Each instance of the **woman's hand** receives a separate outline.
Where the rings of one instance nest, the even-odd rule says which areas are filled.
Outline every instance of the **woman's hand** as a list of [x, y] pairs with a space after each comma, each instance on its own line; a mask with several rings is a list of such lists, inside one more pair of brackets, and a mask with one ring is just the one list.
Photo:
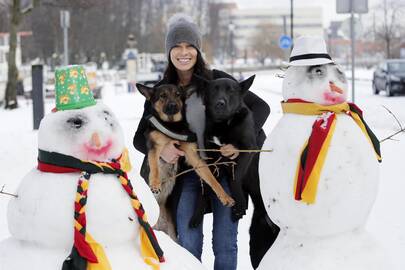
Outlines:
[[231, 159], [232, 160], [238, 157], [239, 156], [239, 152], [237, 148], [236, 148], [231, 144], [228, 144], [221, 146], [220, 151], [222, 155]]
[[160, 155], [160, 156], [164, 161], [168, 163], [175, 164], [180, 156], [184, 156], [186, 154], [185, 153], [177, 148], [176, 145], [179, 145], [179, 142], [174, 140], [172, 140], [164, 146]]

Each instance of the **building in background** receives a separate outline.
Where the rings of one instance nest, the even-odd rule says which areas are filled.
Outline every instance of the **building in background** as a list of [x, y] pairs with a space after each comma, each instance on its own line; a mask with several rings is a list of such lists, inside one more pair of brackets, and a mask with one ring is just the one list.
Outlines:
[[[244, 57], [255, 57], [256, 53], [254, 47], [258, 34], [260, 37], [260, 31], [272, 33], [277, 32], [278, 35], [285, 34], [290, 35], [290, 9], [286, 8], [276, 8], [262, 9], [256, 8], [248, 9], [228, 8], [221, 11], [219, 27], [223, 33], [227, 33], [227, 37], [223, 37], [227, 43], [234, 51], [235, 57], [239, 58]], [[323, 24], [322, 26], [323, 15], [321, 7], [296, 7], [294, 10], [294, 16], [293, 20], [294, 28], [294, 38], [303, 35], [324, 35]], [[278, 38], [274, 42], [278, 43]]]

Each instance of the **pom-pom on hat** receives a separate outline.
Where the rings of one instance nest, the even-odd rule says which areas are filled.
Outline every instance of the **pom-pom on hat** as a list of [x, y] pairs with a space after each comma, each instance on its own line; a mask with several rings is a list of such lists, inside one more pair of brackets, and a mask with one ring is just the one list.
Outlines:
[[293, 49], [290, 56], [289, 63], [286, 63], [287, 66], [302, 66], [321, 65], [329, 63], [333, 63], [332, 59], [328, 53], [326, 48], [326, 44], [324, 39], [320, 36], [301, 36], [295, 40]]
[[182, 42], [186, 42], [193, 46], [199, 51], [201, 50], [202, 37], [199, 28], [190, 16], [182, 13], [175, 13], [168, 21], [167, 30], [165, 42], [166, 55], [169, 55], [171, 49], [177, 44]]
[[89, 87], [85, 70], [84, 70], [83, 66], [77, 65], [71, 65], [56, 69], [55, 74], [55, 88], [56, 108], [53, 110], [60, 111], [62, 110], [79, 109], [97, 104]]

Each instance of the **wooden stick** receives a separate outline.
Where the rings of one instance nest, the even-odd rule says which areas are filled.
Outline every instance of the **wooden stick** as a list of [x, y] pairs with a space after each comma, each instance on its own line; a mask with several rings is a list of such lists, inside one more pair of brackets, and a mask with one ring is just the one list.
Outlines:
[[[252, 152], [250, 153], [259, 152], [270, 152], [274, 151], [272, 149], [266, 150], [260, 150], [254, 149], [250, 150], [242, 149], [235, 149], [237, 150], [233, 150], [231, 151], [240, 152], [245, 152], [249, 153]], [[222, 150], [216, 149], [196, 149], [197, 152], [219, 152]]]
[[236, 162], [230, 161], [226, 162], [216, 162], [209, 164], [203, 165], [205, 166], [200, 166], [196, 168], [194, 168], [188, 169], [179, 173], [174, 176], [173, 175], [173, 179], [177, 178], [179, 176], [189, 172], [194, 171], [200, 168], [205, 167], [215, 166], [216, 167], [218, 165], [236, 165]]

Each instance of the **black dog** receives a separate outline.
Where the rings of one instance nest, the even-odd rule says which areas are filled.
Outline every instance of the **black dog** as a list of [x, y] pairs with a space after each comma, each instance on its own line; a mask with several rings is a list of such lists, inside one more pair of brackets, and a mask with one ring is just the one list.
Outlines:
[[[255, 75], [239, 83], [233, 79], [229, 78], [222, 78], [209, 81], [199, 77], [197, 79], [201, 81], [206, 92], [205, 98], [206, 112], [206, 132], [205, 136], [207, 139], [206, 148], [218, 148], [218, 145], [212, 145], [220, 141], [220, 145], [231, 144], [238, 149], [242, 149], [251, 150], [259, 148], [257, 144], [255, 130], [255, 123], [251, 112], [244, 102], [244, 97], [253, 82]], [[246, 212], [248, 196], [249, 194], [254, 204], [254, 210], [250, 230], [250, 254], [252, 266], [257, 268], [262, 258], [275, 240], [278, 234], [279, 229], [268, 217], [261, 197], [258, 171], [259, 153], [252, 153], [240, 152], [239, 156], [235, 160], [237, 164], [234, 173], [234, 179], [229, 181], [231, 191], [231, 195], [235, 200], [235, 204], [232, 208], [232, 215], [234, 220], [240, 219]], [[218, 156], [209, 155], [214, 158], [218, 158]], [[230, 178], [234, 172], [229, 172]]]

